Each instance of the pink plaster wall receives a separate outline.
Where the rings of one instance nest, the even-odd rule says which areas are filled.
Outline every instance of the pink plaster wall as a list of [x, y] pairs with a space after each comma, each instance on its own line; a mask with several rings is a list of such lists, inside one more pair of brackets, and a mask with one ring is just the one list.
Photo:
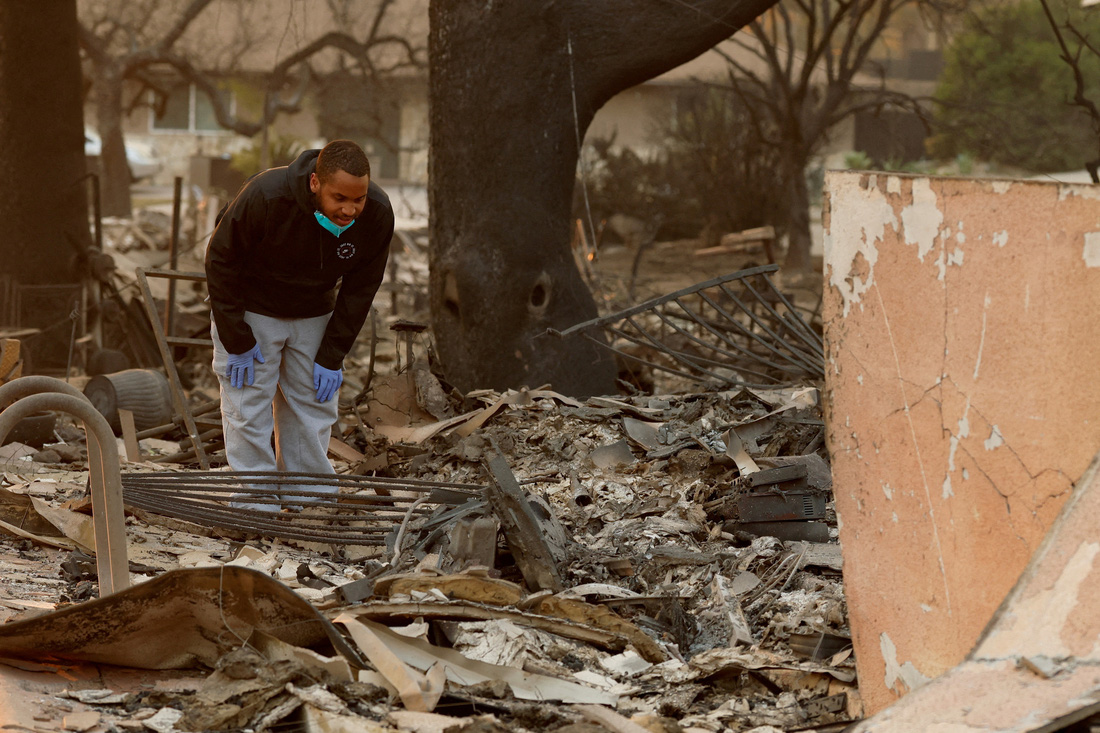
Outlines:
[[1100, 445], [1100, 186], [910, 176], [838, 171], [826, 175], [825, 266], [826, 413], [846, 586], [861, 690], [868, 712], [880, 710], [910, 689], [948, 670], [964, 658], [1022, 570]]

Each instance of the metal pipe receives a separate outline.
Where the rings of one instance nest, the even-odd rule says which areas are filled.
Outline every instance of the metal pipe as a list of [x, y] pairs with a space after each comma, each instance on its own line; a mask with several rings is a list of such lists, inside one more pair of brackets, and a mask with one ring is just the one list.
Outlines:
[[129, 587], [129, 576], [121, 479], [117, 444], [110, 425], [83, 394], [61, 380], [43, 376], [30, 376], [17, 379], [0, 387], [0, 444], [19, 420], [29, 415], [49, 410], [62, 411], [83, 421], [89, 456], [89, 469], [97, 566], [101, 598]]
[[[94, 235], [94, 242], [96, 253], [103, 253], [101, 192], [100, 181], [98, 174], [92, 173], [90, 176], [92, 184]], [[91, 287], [91, 295], [95, 310], [95, 315], [92, 325], [93, 344], [95, 348], [103, 348], [102, 317], [102, 286], [97, 278], [92, 278]]]
[[127, 474], [127, 482], [133, 477], [138, 477], [143, 481], [187, 482], [225, 484], [229, 483], [314, 484], [329, 484], [362, 487], [382, 486], [413, 491], [430, 491], [443, 488], [464, 490], [472, 495], [480, 493], [484, 489], [483, 485], [417, 479], [368, 476], [353, 474], [318, 473], [283, 471], [189, 471]]
[[[186, 403], [186, 397], [176, 368], [167, 368], [176, 361], [167, 342], [167, 337], [161, 332], [156, 339], [159, 351], [169, 379], [175, 405], [184, 422], [187, 434], [190, 439], [202, 468], [209, 469], [209, 463], [193, 417]], [[147, 314], [155, 334], [160, 325], [156, 305], [148, 283], [148, 275], [175, 279], [202, 281], [206, 276], [202, 273], [179, 272], [170, 270], [145, 269], [140, 267], [135, 269]]]
[[[170, 236], [169, 241], [169, 269], [176, 270], [178, 265], [178, 248], [180, 225], [180, 213], [182, 193], [182, 177], [176, 176], [174, 180], [173, 203]], [[175, 323], [176, 283], [175, 279], [169, 279], [167, 296], [164, 317], [164, 331], [166, 336], [170, 338], [174, 335]]]
[[[381, 545], [396, 525], [410, 515], [422, 520], [446, 504], [467, 505], [481, 497], [484, 489], [479, 485], [394, 479], [380, 482], [377, 478], [340, 474], [319, 474], [288, 472], [126, 472], [122, 477], [127, 502], [130, 506], [202, 525], [275, 537], [342, 544]], [[336, 494], [302, 487], [376, 488], [383, 484], [414, 496]], [[235, 499], [270, 506], [268, 511], [228, 507], [224, 503]]]

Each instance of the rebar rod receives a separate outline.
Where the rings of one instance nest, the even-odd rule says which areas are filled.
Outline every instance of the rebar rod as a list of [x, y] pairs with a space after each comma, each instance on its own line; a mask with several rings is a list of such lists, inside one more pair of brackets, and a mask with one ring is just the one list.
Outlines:
[[[289, 498], [285, 495], [281, 498], [275, 499], [265, 496], [248, 497], [247, 504], [268, 504], [284, 507], [308, 506], [309, 508], [354, 509], [356, 505], [339, 502], [318, 501], [314, 499]], [[211, 497], [202, 497], [191, 494], [183, 494], [131, 489], [127, 488], [127, 499], [151, 498], [167, 498], [173, 505], [210, 507]], [[300, 515], [306, 520], [330, 522], [335, 521], [354, 521], [364, 519], [364, 514], [352, 512], [333, 515]], [[364, 510], [370, 509], [370, 520], [390, 517], [401, 517], [408, 508], [403, 506], [377, 508], [363, 506]], [[230, 500], [241, 497], [237, 495], [233, 497], [215, 497], [221, 500]]]
[[[347, 520], [367, 523], [359, 526], [336, 528], [332, 526], [337, 517], [324, 515], [311, 517], [305, 512], [280, 512], [233, 508], [212, 504], [198, 505], [173, 501], [171, 497], [140, 495], [127, 498], [127, 503], [137, 508], [203, 525], [275, 537], [347, 544], [384, 544], [384, 539], [401, 522], [404, 512], [369, 521], [370, 517], [363, 515], [345, 515]], [[324, 528], [302, 523], [305, 521], [325, 521]]]
[[[736, 295], [729, 290], [723, 283], [717, 286], [746, 313], [752, 321], [778, 342], [783, 343], [793, 353], [797, 352], [796, 348], [777, 334], [757, 315], [747, 308]], [[768, 304], [761, 300], [758, 300], [766, 309], [776, 316], [779, 316]], [[821, 370], [823, 373], [823, 364]]]
[[[592, 341], [616, 352], [622, 357], [673, 375], [689, 379], [698, 379], [699, 375], [676, 369], [668, 365], [655, 362], [605, 344], [600, 340], [585, 334]], [[753, 374], [767, 380], [763, 383], [752, 383], [729, 376], [721, 377], [723, 382], [742, 386], [766, 389], [774, 387], [778, 380], [768, 375], [749, 369], [738, 366], [736, 371]], [[616, 335], [639, 346], [652, 347], [672, 358], [666, 351], [667, 347], [659, 343], [655, 343], [651, 340], [643, 340], [611, 325], [607, 330]]]
[[[777, 342], [785, 345], [789, 354], [776, 350], [777, 355], [779, 355], [804, 369], [808, 368], [795, 358], [795, 354], [801, 355], [798, 349], [775, 333], [773, 329], [743, 303], [740, 298], [723, 285], [719, 285], [720, 289], [743, 311], [747, 314], [752, 321]], [[764, 302], [758, 300], [765, 308], [774, 314], [774, 310]], [[758, 343], [767, 344], [762, 338], [758, 338]], [[813, 374], [813, 367], [809, 369]], [[820, 371], [823, 372], [823, 365]]]
[[721, 276], [650, 300], [617, 313], [578, 324], [562, 331], [550, 330], [556, 335], [567, 336], [577, 331], [605, 325], [653, 308], [670, 300], [734, 280], [777, 271], [778, 265], [765, 265]]
[[[731, 358], [724, 360], [705, 356], [701, 353], [692, 354], [692, 358], [716, 367], [723, 367], [727, 368], [740, 366], [738, 359], [738, 355], [706, 342], [680, 328], [674, 321], [674, 314], [667, 314], [660, 311], [654, 311], [662, 323], [689, 340], [698, 344], [705, 349]], [[684, 350], [673, 349], [666, 344], [660, 343], [659, 347], [673, 358], [680, 360], [680, 355], [690, 353]], [[700, 325], [704, 325], [700, 320], [691, 319]], [[782, 369], [779, 365], [775, 365], [777, 369]]]
[[727, 381], [728, 377], [708, 369], [698, 364], [690, 357], [685, 353], [677, 351], [667, 345], [662, 343], [634, 320], [633, 317], [629, 317], [625, 320], [644, 337], [650, 340], [654, 346], [669, 356], [697, 371], [712, 377], [721, 381]]
[[[549, 330], [561, 337], [600, 328], [613, 338], [606, 342], [590, 337], [594, 342], [638, 363], [679, 376], [716, 378], [727, 383], [748, 385], [743, 379], [744, 375], [772, 385], [802, 378], [819, 379], [825, 374], [824, 344], [787, 297], [777, 288], [768, 275], [778, 269], [774, 264], [749, 269], [723, 276], [653, 299], [611, 315], [581, 323], [563, 331]], [[662, 355], [653, 361], [627, 353], [614, 341], [616, 336], [629, 342], [654, 349]], [[732, 378], [716, 372], [716, 368], [736, 370], [737, 377]], [[663, 363], [667, 360], [678, 361], [690, 374]], [[698, 306], [685, 300], [692, 295], [699, 296]], [[686, 348], [672, 346], [682, 338]], [[638, 319], [639, 313], [646, 316], [645, 325]], [[706, 310], [707, 304], [714, 310], [713, 315]], [[745, 363], [760, 365], [755, 370]], [[738, 291], [734, 284], [740, 282], [742, 287]]]
[[[418, 525], [429, 519], [439, 506], [460, 504], [483, 497], [483, 487], [472, 484], [323, 473], [222, 471], [188, 471], [184, 472], [134, 472], [121, 475], [126, 503], [136, 508], [206, 526], [285, 539], [355, 545], [383, 545], [403, 519], [415, 520]], [[412, 495], [343, 494], [331, 492], [333, 487], [362, 491], [381, 486]], [[233, 501], [272, 506], [270, 511], [226, 505]], [[327, 487], [327, 491], [312, 490], [304, 487]]]
[[[814, 374], [821, 370], [813, 365], [812, 357], [795, 348], [788, 342], [780, 339], [778, 346], [770, 342], [760, 334], [752, 331], [739, 322], [718, 303], [705, 294], [700, 293], [704, 300], [719, 314], [725, 319], [723, 323], [729, 323], [752, 342], [760, 345], [775, 355], [797, 368], [799, 372]], [[780, 364], [759, 353], [751, 352], [750, 358], [767, 365], [781, 372], [787, 373], [791, 372], [791, 366]], [[806, 358], [794, 358], [800, 356]]]
[[[128, 477], [123, 479], [123, 486], [128, 491], [138, 491], [142, 490], [161, 491], [170, 490], [175, 493], [186, 491], [198, 492], [205, 496], [213, 493], [266, 496], [272, 493], [271, 489], [245, 485], [211, 485], [191, 484], [183, 481], [169, 482], [151, 482], [136, 480]], [[383, 496], [364, 494], [343, 494], [340, 498], [349, 500], [353, 503], [363, 505], [389, 505], [405, 503], [412, 503], [415, 497], [387, 495]], [[324, 499], [332, 497], [332, 492], [313, 491], [280, 487], [278, 493], [308, 499]], [[411, 493], [432, 495], [435, 491], [424, 491], [419, 489]], [[443, 491], [454, 492], [452, 488]]]
[[[675, 299], [673, 302], [680, 306], [690, 318], [722, 341], [749, 358], [783, 372], [789, 372], [790, 368], [772, 361], [741, 346], [732, 342], [702, 317], [701, 313], [697, 314], [693, 311], [679, 299]], [[741, 358], [736, 354], [713, 344], [710, 344], [681, 331], [686, 336], [696, 341], [705, 347], [735, 359]], [[753, 341], [760, 342], [760, 338], [746, 331], [746, 333]], [[742, 325], [729, 318], [737, 327], [743, 329]], [[669, 322], [670, 326], [679, 331], [674, 323]], [[716, 304], [707, 300], [717, 310]], [[658, 310], [657, 314], [665, 319]], [[704, 298], [705, 294], [699, 293]]]
[[392, 530], [370, 527], [362, 528], [354, 534], [336, 533], [295, 524], [288, 514], [223, 508], [219, 511], [205, 511], [183, 508], [169, 502], [145, 500], [131, 502], [136, 508], [205, 526], [284, 539], [351, 545], [385, 545], [385, 536]]
[[197, 471], [166, 471], [146, 472], [142, 473], [134, 472], [123, 474], [124, 481], [133, 476], [143, 476], [146, 480], [163, 481], [173, 481], [182, 480], [200, 482], [216, 482], [235, 479], [242, 483], [305, 484], [309, 483], [346, 485], [355, 484], [370, 488], [374, 485], [414, 491], [425, 489], [443, 488], [465, 489], [474, 492], [478, 492], [484, 489], [478, 484], [384, 477], [374, 477], [348, 474], [264, 471]]
[[[743, 283], [745, 287], [764, 307], [780, 323], [790, 328], [785, 318], [759, 293], [755, 289], [751, 281], [746, 280]], [[805, 336], [801, 331], [792, 331], [792, 335], [796, 336], [804, 343], [811, 348], [812, 352], [819, 355], [822, 353], [822, 348], [815, 342], [808, 341]], [[770, 280], [764, 279], [770, 285], [773, 293], [781, 298], [787, 310], [787, 315], [791, 315], [794, 311], [791, 305], [777, 288], [772, 284]], [[781, 339], [785, 343], [790, 343], [785, 339]]]
[[[822, 337], [811, 328], [806, 320], [799, 311], [775, 285], [769, 278], [765, 278], [767, 284], [794, 317], [795, 321], [804, 329], [806, 333], [817, 346], [817, 351], [824, 352], [824, 343]], [[815, 311], [810, 312], [811, 318], [818, 313]]]
[[[717, 304], [713, 298], [704, 292], [700, 292], [700, 297], [725, 318], [733, 323], [753, 340], [758, 341], [763, 337], [741, 325], [739, 321], [723, 307]], [[782, 315], [768, 304], [752, 285], [750, 281], [746, 280], [741, 282], [752, 296], [781, 324], [786, 328], [791, 329]], [[750, 319], [754, 316], [746, 305], [740, 303], [738, 298], [729, 292], [725, 285], [719, 285], [718, 289], [737, 304]], [[787, 314], [792, 319], [799, 322], [804, 329], [810, 329], [796, 312], [792, 310]], [[762, 280], [770, 287], [772, 292], [782, 297], [777, 287], [765, 276]], [[812, 354], [820, 354], [823, 350], [813, 341], [810, 345]], [[788, 348], [797, 348], [786, 339], [779, 339], [779, 343]], [[805, 335], [800, 331], [793, 334], [801, 341], [806, 342]]]

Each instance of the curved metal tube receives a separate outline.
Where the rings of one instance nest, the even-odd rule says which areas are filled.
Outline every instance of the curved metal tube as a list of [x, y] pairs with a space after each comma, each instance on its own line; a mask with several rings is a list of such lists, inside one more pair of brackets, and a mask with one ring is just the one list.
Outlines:
[[[19, 378], [0, 386], [0, 412], [21, 398], [34, 394], [49, 392], [67, 394], [87, 401], [88, 399], [83, 393], [63, 380], [52, 377], [37, 375], [32, 375]], [[4, 436], [0, 436], [1, 441]]]
[[62, 411], [83, 421], [87, 441], [97, 567], [101, 597], [128, 588], [129, 578], [122, 489], [117, 442], [109, 424], [84, 395], [67, 383], [51, 377], [30, 376], [17, 379], [0, 387], [0, 444], [19, 420], [29, 415], [48, 410]]

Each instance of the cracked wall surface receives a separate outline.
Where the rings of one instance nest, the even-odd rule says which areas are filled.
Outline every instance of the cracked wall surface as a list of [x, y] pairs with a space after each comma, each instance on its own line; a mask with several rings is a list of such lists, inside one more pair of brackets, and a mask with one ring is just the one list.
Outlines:
[[1039, 182], [966, 179], [832, 171], [826, 175], [825, 258], [826, 415], [845, 566], [844, 573], [861, 688], [869, 713], [885, 707], [913, 686], [944, 673], [964, 658], [1022, 571], [1100, 443], [1100, 187]]

